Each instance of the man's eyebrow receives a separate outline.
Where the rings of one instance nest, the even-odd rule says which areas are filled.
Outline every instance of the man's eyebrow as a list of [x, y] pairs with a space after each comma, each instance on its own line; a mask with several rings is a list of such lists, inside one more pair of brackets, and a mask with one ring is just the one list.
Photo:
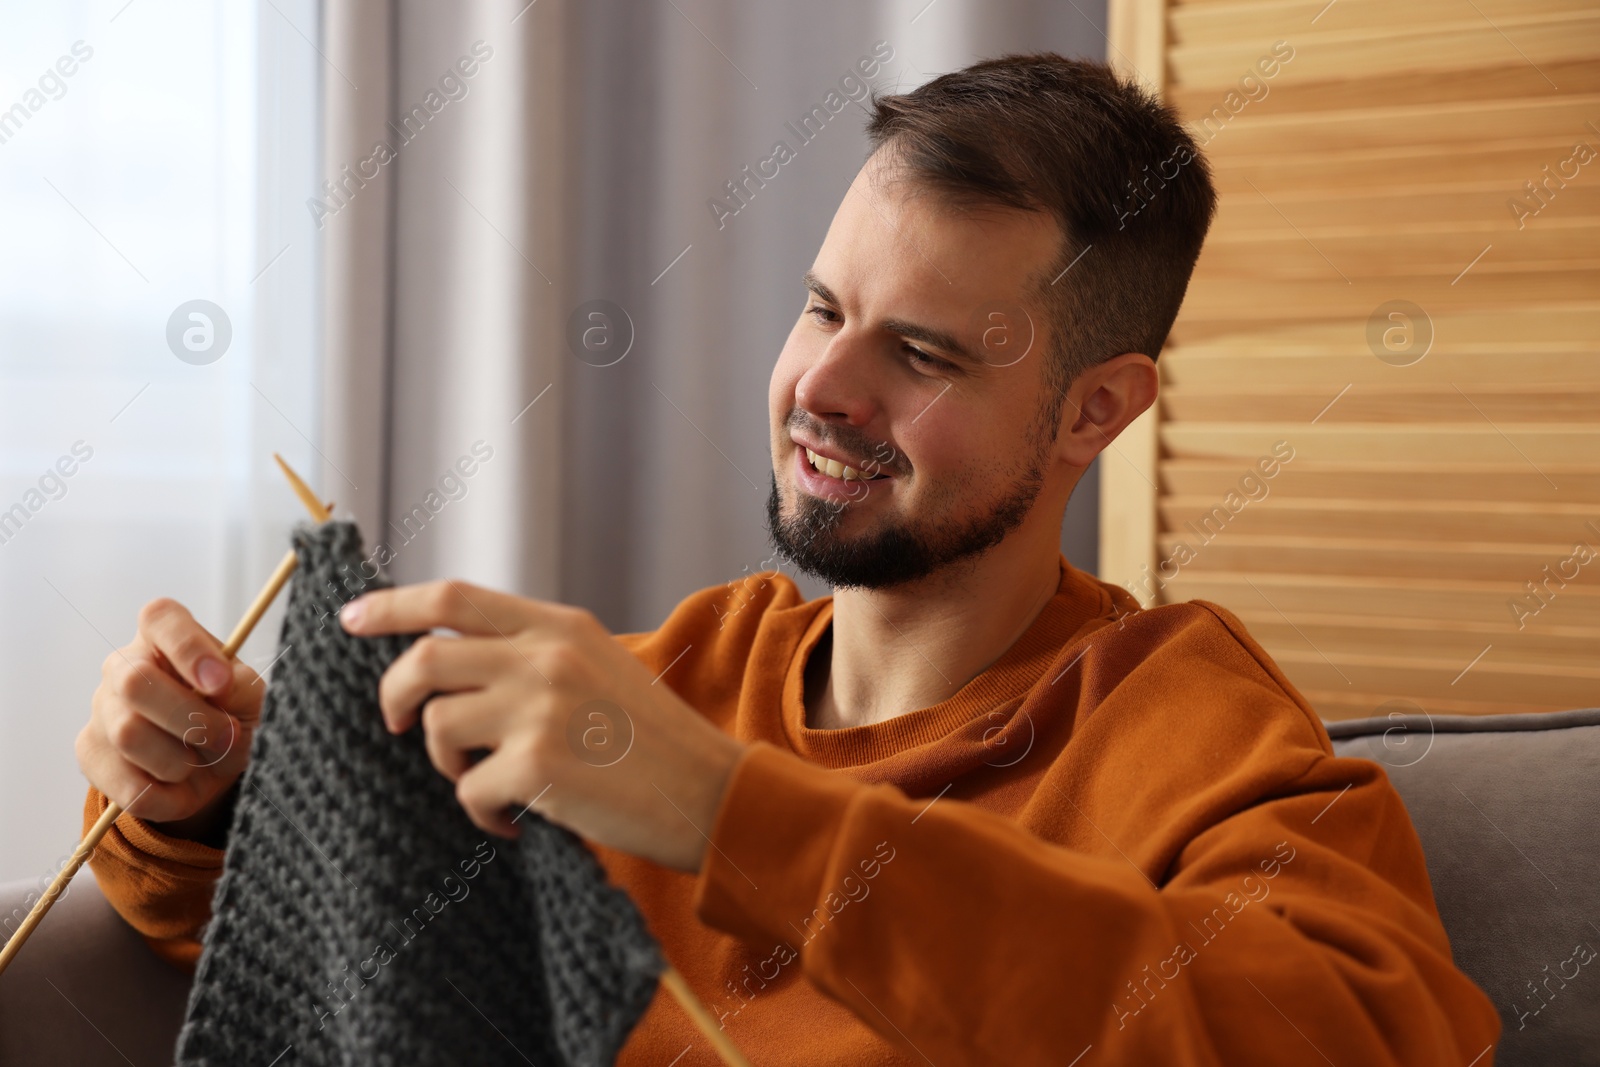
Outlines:
[[937, 328], [895, 319], [890, 319], [879, 323], [880, 328], [923, 343], [943, 351], [963, 361], [974, 364], [982, 362], [975, 357], [949, 333]]
[[817, 276], [812, 270], [808, 269], [803, 274], [803, 282], [806, 288], [828, 303], [838, 306], [839, 302], [835, 295]]
[[[938, 328], [897, 319], [889, 319], [878, 323], [879, 328], [931, 346], [969, 363], [985, 362], [978, 359], [950, 333]], [[826, 302], [838, 306], [839, 301], [833, 292], [809, 269], [802, 275], [805, 287]]]

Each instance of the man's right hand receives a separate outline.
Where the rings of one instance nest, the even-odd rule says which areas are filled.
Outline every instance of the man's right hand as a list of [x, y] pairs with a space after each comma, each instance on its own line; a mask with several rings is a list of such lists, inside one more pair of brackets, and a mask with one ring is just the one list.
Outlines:
[[220, 641], [197, 623], [187, 609], [170, 598], [157, 598], [141, 608], [135, 640], [109, 654], [102, 666], [102, 681], [92, 696], [90, 720], [76, 738], [77, 759], [86, 777], [108, 797], [171, 836], [201, 840], [213, 838], [226, 811], [229, 792], [246, 765], [254, 728], [259, 720], [265, 686], [252, 667], [222, 657]]

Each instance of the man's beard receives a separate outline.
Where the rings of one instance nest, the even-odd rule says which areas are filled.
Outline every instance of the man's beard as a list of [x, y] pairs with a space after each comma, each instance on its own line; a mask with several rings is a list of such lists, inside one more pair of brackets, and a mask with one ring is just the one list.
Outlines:
[[775, 471], [767, 504], [767, 531], [779, 554], [803, 571], [835, 588], [881, 589], [919, 580], [962, 560], [975, 558], [1004, 539], [1028, 514], [1042, 488], [1047, 443], [1035, 453], [1000, 501], [983, 514], [931, 529], [889, 520], [875, 530], [847, 540], [837, 532], [844, 513], [855, 503], [825, 500], [796, 489], [798, 514], [784, 521]]

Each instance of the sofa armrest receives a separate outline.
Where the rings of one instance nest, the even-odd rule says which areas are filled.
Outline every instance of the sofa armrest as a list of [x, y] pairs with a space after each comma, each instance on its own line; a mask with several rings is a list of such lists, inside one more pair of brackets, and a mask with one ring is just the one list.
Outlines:
[[[172, 1063], [191, 978], [162, 961], [106, 902], [89, 868], [81, 870], [0, 979], [0, 1064], [68, 1063], [85, 1066]], [[26, 915], [39, 888], [35, 882], [0, 884], [0, 940], [8, 938]]]

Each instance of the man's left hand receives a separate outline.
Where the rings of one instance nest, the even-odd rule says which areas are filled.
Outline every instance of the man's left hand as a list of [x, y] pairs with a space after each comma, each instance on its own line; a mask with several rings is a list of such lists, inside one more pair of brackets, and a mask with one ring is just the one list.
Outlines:
[[592, 614], [578, 607], [522, 598], [451, 579], [371, 591], [346, 604], [339, 617], [346, 631], [359, 636], [451, 629], [461, 636], [425, 634], [391, 664], [380, 681], [379, 698], [386, 727], [399, 734], [421, 721], [431, 762], [456, 785], [457, 800], [478, 827], [501, 836], [516, 837], [520, 813], [530, 808], [591, 840], [683, 871], [699, 871], [720, 800], [744, 746], [721, 731], [647, 670]]

